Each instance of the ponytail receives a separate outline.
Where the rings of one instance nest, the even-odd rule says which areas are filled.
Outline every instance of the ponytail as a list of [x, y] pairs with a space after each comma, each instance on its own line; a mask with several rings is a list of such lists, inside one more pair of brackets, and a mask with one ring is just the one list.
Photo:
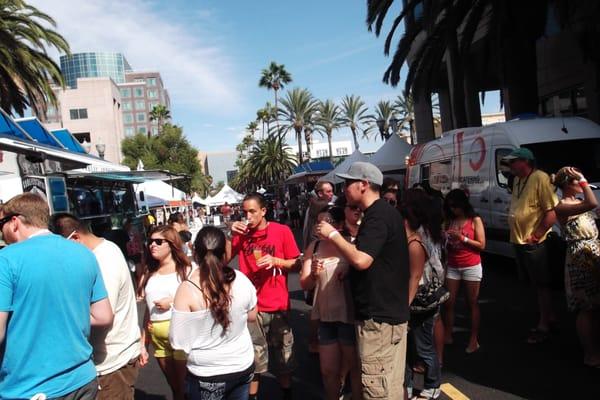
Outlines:
[[222, 261], [218, 258], [209, 250], [199, 264], [199, 275], [204, 297], [208, 307], [215, 321], [222, 326], [225, 332], [231, 323], [230, 316], [231, 297], [229, 293], [229, 285], [235, 280], [235, 272], [231, 267], [223, 265]]
[[231, 297], [229, 293], [230, 286], [235, 279], [235, 271], [223, 262], [226, 246], [226, 241], [225, 236], [222, 231], [214, 227], [209, 226], [202, 229], [198, 234], [194, 243], [195, 258], [199, 266], [199, 275], [202, 292], [208, 308], [216, 323], [222, 326], [224, 334], [231, 322], [230, 317]]

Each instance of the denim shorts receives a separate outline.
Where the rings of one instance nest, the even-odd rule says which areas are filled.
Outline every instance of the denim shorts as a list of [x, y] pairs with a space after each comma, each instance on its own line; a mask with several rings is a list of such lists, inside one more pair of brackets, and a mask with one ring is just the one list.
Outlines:
[[343, 323], [341, 322], [329, 322], [319, 321], [318, 332], [318, 341], [320, 345], [326, 345], [338, 342], [343, 345], [354, 345], [356, 342], [356, 329], [354, 324]]
[[255, 375], [251, 372], [246, 371], [242, 374], [237, 374], [229, 378], [210, 380], [205, 379], [195, 376], [188, 371], [186, 378], [186, 398], [190, 400], [244, 400], [248, 399], [249, 385]]

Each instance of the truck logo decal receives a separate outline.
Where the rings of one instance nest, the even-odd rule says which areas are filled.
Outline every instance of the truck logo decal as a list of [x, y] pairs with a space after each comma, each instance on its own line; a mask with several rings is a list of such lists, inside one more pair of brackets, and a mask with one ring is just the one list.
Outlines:
[[484, 163], [486, 155], [486, 148], [484, 139], [480, 136], [479, 136], [473, 140], [470, 147], [471, 153], [476, 153], [477, 151], [475, 147], [478, 144], [480, 148], [479, 150], [480, 156], [479, 160], [474, 162], [470, 157], [469, 159], [469, 163], [473, 171], [478, 171]]

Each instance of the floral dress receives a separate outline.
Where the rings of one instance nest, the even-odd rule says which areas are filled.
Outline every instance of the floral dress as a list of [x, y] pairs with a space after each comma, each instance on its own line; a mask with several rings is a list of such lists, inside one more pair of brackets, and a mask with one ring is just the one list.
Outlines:
[[593, 213], [587, 212], [569, 220], [565, 225], [563, 230], [567, 245], [565, 276], [566, 297], [569, 309], [573, 311], [599, 309], [600, 305], [600, 242], [598, 230], [595, 222]]

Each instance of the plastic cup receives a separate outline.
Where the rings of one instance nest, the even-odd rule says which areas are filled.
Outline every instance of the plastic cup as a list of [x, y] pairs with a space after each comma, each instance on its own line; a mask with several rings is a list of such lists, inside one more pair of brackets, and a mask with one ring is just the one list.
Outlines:
[[253, 255], [256, 261], [258, 261], [261, 257], [262, 259], [262, 250], [260, 249], [253, 249]]

